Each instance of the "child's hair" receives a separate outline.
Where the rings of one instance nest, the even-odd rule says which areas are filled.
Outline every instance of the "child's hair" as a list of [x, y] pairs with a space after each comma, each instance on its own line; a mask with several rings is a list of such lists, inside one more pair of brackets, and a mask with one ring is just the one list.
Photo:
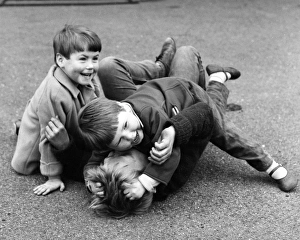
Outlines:
[[124, 109], [117, 101], [111, 100], [102, 97], [100, 98], [96, 98], [84, 106], [80, 111], [78, 115], [78, 121], [81, 134], [84, 140], [87, 147], [92, 150], [101, 150], [106, 149], [108, 144], [112, 142], [115, 136], [118, 126], [118, 116], [121, 111], [124, 111]]
[[101, 52], [102, 46], [101, 41], [98, 35], [84, 26], [76, 25], [68, 25], [66, 24], [63, 29], [58, 32], [55, 36], [53, 40], [54, 58], [56, 64], [56, 54], [59, 53], [65, 57], [65, 58], [69, 59], [71, 54], [77, 52], [88, 51], [97, 52], [97, 51]]
[[100, 182], [104, 188], [104, 196], [100, 197], [94, 194], [91, 201], [90, 208], [94, 210], [98, 216], [107, 216], [115, 218], [123, 218], [127, 216], [132, 214], [137, 215], [145, 213], [151, 205], [153, 198], [153, 193], [146, 191], [144, 195], [140, 199], [134, 200], [129, 200], [123, 192], [125, 188], [123, 183], [129, 183], [140, 175], [142, 171], [133, 171], [127, 175], [122, 174], [122, 172], [115, 169], [118, 162], [113, 167], [108, 170], [104, 169], [102, 165], [101, 165], [96, 168], [92, 168], [87, 171], [87, 176], [86, 180], [88, 180], [96, 182]]

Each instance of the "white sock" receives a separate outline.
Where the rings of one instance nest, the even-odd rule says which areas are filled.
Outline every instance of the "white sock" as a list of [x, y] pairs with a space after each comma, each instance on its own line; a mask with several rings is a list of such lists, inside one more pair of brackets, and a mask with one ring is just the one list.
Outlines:
[[226, 76], [227, 74], [227, 78], [230, 79], [231, 75], [230, 73], [226, 73], [226, 75], [225, 74], [224, 72], [216, 72], [218, 73], [214, 73], [210, 75], [209, 81], [216, 81], [221, 83], [225, 83], [226, 79]]
[[[273, 160], [272, 164], [271, 165], [266, 171], [273, 179], [278, 180], [284, 178], [287, 174], [287, 170], [282, 166]], [[273, 173], [272, 171], [276, 168], [277, 168]]]

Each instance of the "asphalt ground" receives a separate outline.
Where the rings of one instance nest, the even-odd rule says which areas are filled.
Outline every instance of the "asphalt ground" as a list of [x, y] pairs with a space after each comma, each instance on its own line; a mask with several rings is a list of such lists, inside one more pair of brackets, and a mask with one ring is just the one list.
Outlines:
[[141, 216], [134, 216], [119, 220], [97, 217], [88, 207], [88, 195], [82, 183], [66, 180], [67, 189], [63, 192], [55, 192], [45, 197], [35, 196], [32, 189], [45, 181], [40, 174], [29, 176], [21, 176], [12, 171], [10, 164], [16, 142], [11, 123], [22, 115], [26, 103], [45, 76], [53, 62], [52, 39], [56, 31], [62, 28], [65, 23], [86, 25], [99, 34], [103, 43], [102, 57], [113, 55], [132, 60], [153, 59], [157, 56], [166, 37], [171, 36], [176, 40], [177, 46], [192, 45], [200, 51], [204, 65], [215, 63], [225, 66], [234, 66], [242, 72], [241, 79], [227, 84], [230, 91], [229, 103], [239, 104], [244, 108], [240, 111], [228, 112], [227, 117], [252, 137], [260, 141], [273, 156], [299, 178], [300, 101], [299, 65], [300, 61], [300, 4], [298, 0], [184, 0], [163, 0], [159, 1], [142, 1], [138, 4], [127, 4], [84, 6], [0, 7], [0, 124], [0, 240], [47, 239], [281, 239], [299, 239], [300, 227], [299, 187], [294, 193], [282, 193], [269, 177], [250, 168], [245, 162], [235, 159], [213, 146], [209, 145], [186, 186], [163, 202], [154, 203], [149, 212]]

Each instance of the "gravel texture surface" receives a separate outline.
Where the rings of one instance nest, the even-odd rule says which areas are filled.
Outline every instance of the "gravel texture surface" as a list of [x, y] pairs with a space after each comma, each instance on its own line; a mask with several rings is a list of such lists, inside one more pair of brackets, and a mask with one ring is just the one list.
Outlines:
[[103, 43], [102, 57], [113, 55], [132, 60], [153, 59], [158, 55], [164, 40], [167, 36], [173, 36], [178, 45], [192, 45], [200, 51], [204, 65], [214, 63], [238, 68], [242, 73], [241, 79], [227, 84], [231, 92], [229, 102], [241, 105], [242, 111], [228, 112], [228, 118], [254, 138], [260, 141], [277, 160], [286, 166], [298, 177], [300, 172], [300, 84], [299, 80], [300, 72], [300, 5], [299, 0], [170, 0], [152, 1], [148, 0], [135, 4], [127, 4], [84, 6], [0, 7], [0, 97], [1, 101], [0, 114], [0, 240], [89, 239], [254, 239], [299, 239], [300, 231], [300, 199], [299, 190], [288, 194], [280, 191], [269, 177], [250, 168], [245, 162], [234, 159], [210, 144], [186, 186], [163, 202], [155, 203], [148, 213], [119, 220], [97, 217], [88, 207], [88, 197], [83, 184], [68, 180], [66, 190], [62, 193], [57, 191], [45, 197], [34, 196], [32, 189], [44, 181], [42, 175], [21, 176], [12, 171], [10, 164], [16, 142], [11, 123], [22, 115], [26, 103], [45, 76], [53, 62], [52, 39], [56, 31], [66, 23], [86, 25], [99, 34]]

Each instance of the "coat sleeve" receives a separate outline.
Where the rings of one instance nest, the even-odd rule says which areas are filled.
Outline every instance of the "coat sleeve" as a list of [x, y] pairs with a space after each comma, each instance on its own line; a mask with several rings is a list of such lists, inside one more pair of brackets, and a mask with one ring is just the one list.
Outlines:
[[43, 98], [38, 106], [37, 112], [39, 120], [40, 128], [40, 137], [39, 150], [41, 154], [40, 165], [41, 174], [48, 177], [52, 176], [56, 176], [61, 174], [63, 170], [63, 166], [57, 159], [53, 151], [52, 147], [50, 143], [45, 136], [45, 129], [48, 123], [51, 118], [57, 116], [64, 126], [65, 126], [68, 114], [72, 109], [73, 100], [69, 93], [63, 89], [59, 88], [61, 86], [55, 87], [52, 86], [47, 89], [47, 95]]
[[[151, 139], [151, 146], [157, 141], [166, 123], [169, 119], [164, 110], [164, 109], [148, 106], [138, 113], [144, 125], [144, 131], [147, 136]], [[155, 164], [151, 162], [147, 165], [144, 171], [144, 174], [163, 184], [167, 185], [176, 169], [180, 161], [180, 148], [178, 147], [173, 149], [172, 153], [169, 159], [160, 165]], [[146, 154], [149, 155], [151, 147], [146, 149]]]
[[213, 118], [213, 114], [211, 108], [207, 104], [199, 102], [185, 109], [175, 116], [168, 120], [166, 126], [173, 125], [176, 133], [176, 137], [174, 146], [171, 156], [165, 163], [161, 165], [157, 165], [152, 163], [148, 164], [144, 172], [147, 175], [158, 181], [167, 185], [178, 166], [181, 156], [179, 147], [183, 144], [187, 144], [192, 137], [199, 137], [199, 139], [205, 139], [210, 136], [213, 130], [214, 123]]
[[175, 129], [176, 135], [175, 141], [175, 145], [179, 146], [183, 144], [187, 144], [191, 137], [198, 137], [201, 139], [206, 139], [212, 133], [214, 126], [214, 122], [212, 109], [205, 103], [199, 102], [183, 110], [177, 115], [176, 115], [169, 120], [166, 126], [173, 125]]
[[169, 159], [162, 164], [160, 165], [155, 164], [151, 162], [149, 163], [144, 171], [144, 174], [148, 175], [148, 176], [157, 181], [166, 185], [168, 184], [175, 171], [177, 168], [180, 161], [181, 154], [180, 153], [180, 148], [178, 147], [174, 147], [171, 155]]

